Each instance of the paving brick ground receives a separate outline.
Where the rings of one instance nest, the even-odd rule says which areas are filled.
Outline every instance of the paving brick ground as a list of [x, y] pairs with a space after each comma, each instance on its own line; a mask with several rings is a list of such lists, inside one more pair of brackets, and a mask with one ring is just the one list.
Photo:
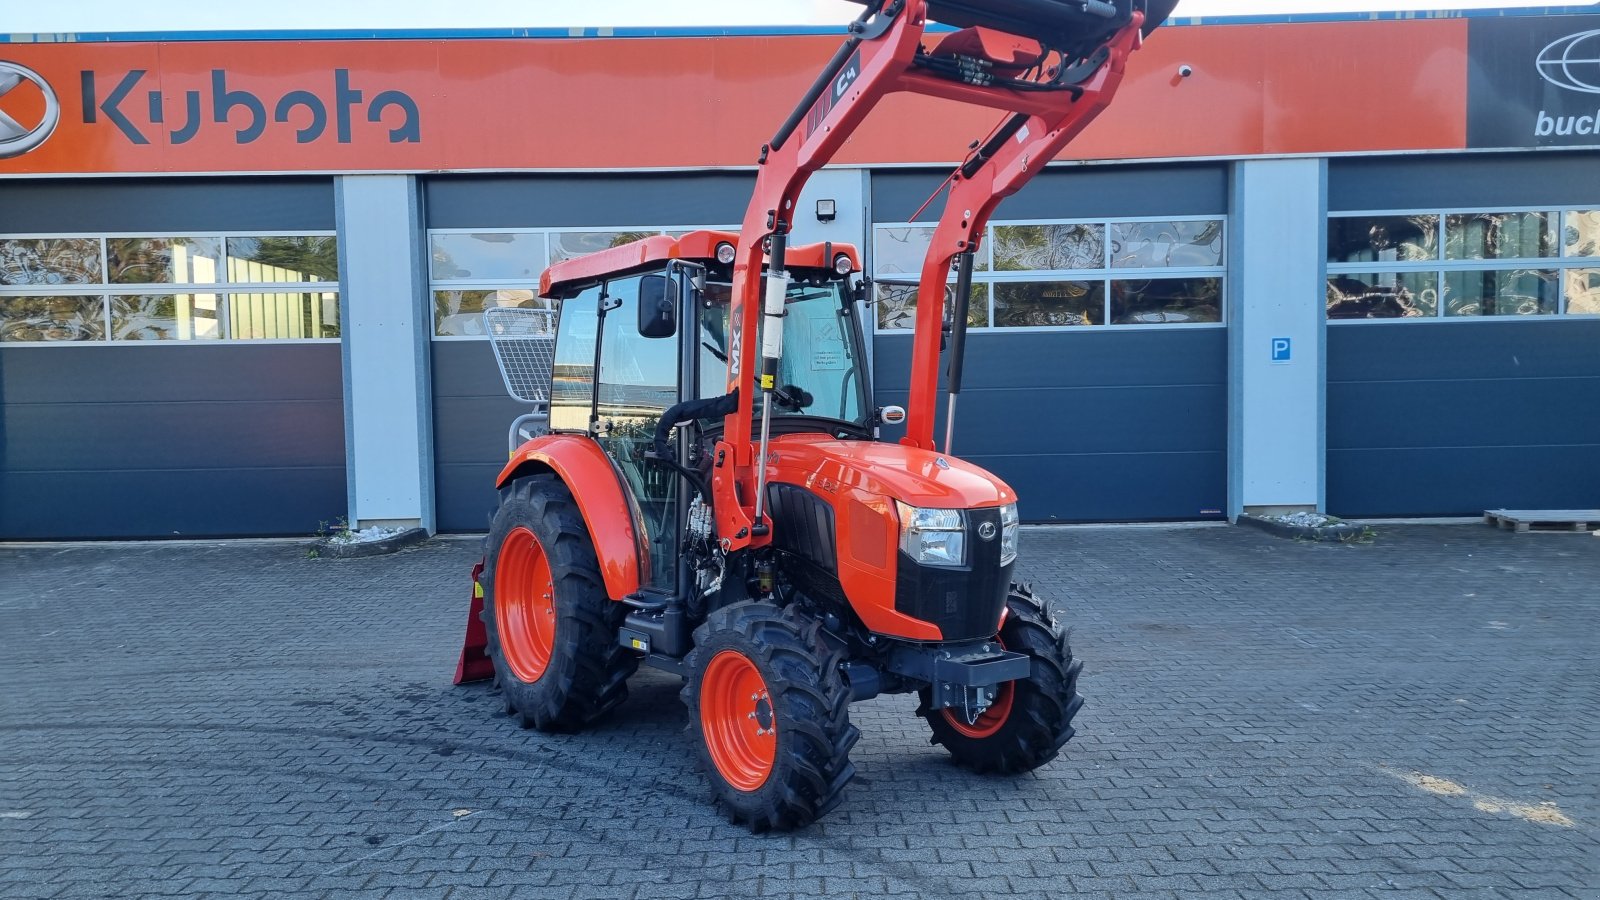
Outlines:
[[622, 711], [588, 734], [552, 737], [515, 728], [486, 686], [449, 686], [476, 544], [450, 540], [374, 561], [311, 561], [290, 544], [0, 549], [0, 897], [519, 897], [994, 896], [1379, 898], [1600, 897], [1600, 540], [1579, 535], [1511, 535], [1480, 526], [1385, 528], [1370, 546], [1299, 545], [1241, 529], [1033, 531], [1025, 536], [1025, 571], [1074, 620], [1088, 703], [1064, 758], [1030, 776], [1004, 780], [964, 774], [929, 744], [909, 698], [882, 698], [853, 708], [864, 735], [853, 754], [859, 774], [843, 805], [821, 825], [796, 835], [750, 836], [712, 814], [684, 732], [676, 679], [644, 671]]

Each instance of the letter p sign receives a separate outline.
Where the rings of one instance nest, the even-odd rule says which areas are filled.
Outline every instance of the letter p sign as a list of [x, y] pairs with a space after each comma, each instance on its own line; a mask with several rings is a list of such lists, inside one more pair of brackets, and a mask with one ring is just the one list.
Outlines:
[[1271, 350], [1270, 361], [1275, 364], [1286, 364], [1291, 362], [1291, 338], [1271, 338]]

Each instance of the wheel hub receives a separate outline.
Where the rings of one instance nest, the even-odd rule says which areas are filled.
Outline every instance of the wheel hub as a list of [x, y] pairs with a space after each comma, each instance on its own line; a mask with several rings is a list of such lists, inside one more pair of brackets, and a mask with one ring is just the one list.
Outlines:
[[776, 712], [764, 679], [754, 663], [737, 650], [723, 650], [712, 657], [701, 679], [700, 696], [700, 724], [707, 750], [717, 771], [728, 784], [741, 791], [755, 791], [764, 784], [772, 772], [777, 755]]

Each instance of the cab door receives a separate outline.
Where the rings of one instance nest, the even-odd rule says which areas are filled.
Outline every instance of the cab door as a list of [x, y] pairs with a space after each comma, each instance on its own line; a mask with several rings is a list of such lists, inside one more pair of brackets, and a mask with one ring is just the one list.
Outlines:
[[669, 592], [676, 591], [679, 534], [680, 478], [672, 469], [644, 458], [652, 447], [655, 430], [663, 414], [680, 399], [680, 346], [678, 340], [647, 337], [640, 333], [639, 303], [642, 275], [607, 281], [599, 298], [601, 346], [594, 403], [596, 440], [614, 463], [642, 517], [649, 557], [649, 576], [641, 585]]

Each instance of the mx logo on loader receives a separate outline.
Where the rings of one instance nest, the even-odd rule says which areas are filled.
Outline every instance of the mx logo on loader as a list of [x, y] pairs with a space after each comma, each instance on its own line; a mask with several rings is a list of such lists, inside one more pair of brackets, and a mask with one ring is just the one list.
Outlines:
[[[0, 60], [0, 159], [13, 157], [29, 152], [44, 142], [54, 131], [60, 119], [60, 105], [56, 94], [49, 84], [36, 72], [19, 64]], [[37, 111], [37, 103], [27, 104], [23, 98], [30, 85], [43, 97], [42, 114]]]

